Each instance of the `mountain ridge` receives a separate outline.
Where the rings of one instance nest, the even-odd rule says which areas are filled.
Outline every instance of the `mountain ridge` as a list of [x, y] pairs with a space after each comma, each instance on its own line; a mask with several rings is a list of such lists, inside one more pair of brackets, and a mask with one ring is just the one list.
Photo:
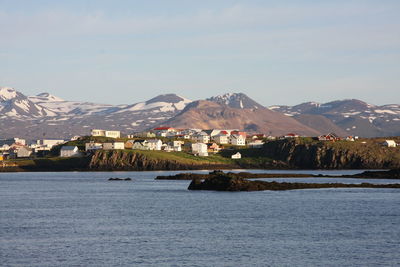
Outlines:
[[[91, 128], [118, 129], [127, 134], [148, 129], [162, 125], [166, 125], [170, 122], [182, 123], [190, 128], [194, 128], [194, 122], [207, 128], [211, 128], [219, 126], [233, 126], [233, 121], [237, 124], [233, 128], [242, 128], [247, 131], [268, 133], [294, 132], [298, 126], [302, 129], [298, 134], [307, 133], [319, 133], [336, 132], [340, 135], [357, 135], [366, 137], [379, 136], [400, 135], [400, 104], [374, 105], [355, 99], [337, 100], [325, 103], [308, 102], [293, 106], [276, 105], [266, 108], [243, 93], [229, 93], [211, 97], [206, 100], [193, 101], [174, 94], [162, 94], [145, 101], [132, 104], [117, 105], [103, 104], [65, 100], [49, 93], [41, 93], [35, 96], [27, 96], [9, 87], [0, 87], [0, 137], [7, 137], [15, 136], [37, 138], [41, 137], [52, 138], [67, 138], [77, 135], [87, 135]], [[191, 119], [183, 119], [183, 113], [190, 109], [193, 114], [196, 107], [198, 114], [193, 116], [197, 119], [190, 125]], [[285, 125], [296, 125], [296, 127], [282, 128], [279, 124], [279, 119]], [[217, 110], [214, 114], [207, 114], [207, 108]], [[261, 118], [256, 114], [264, 114], [265, 118]], [[198, 116], [203, 113], [204, 119]], [[272, 129], [281, 127], [279, 131]]]

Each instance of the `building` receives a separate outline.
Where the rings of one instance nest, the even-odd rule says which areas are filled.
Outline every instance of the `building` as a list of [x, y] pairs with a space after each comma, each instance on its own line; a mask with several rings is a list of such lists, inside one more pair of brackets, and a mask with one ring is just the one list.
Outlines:
[[100, 136], [114, 138], [120, 138], [120, 131], [106, 130], [96, 129], [92, 129], [91, 132], [91, 136]]
[[17, 138], [10, 138], [6, 139], [0, 139], [0, 146], [6, 145], [10, 146], [14, 144], [23, 145], [23, 146], [26, 145], [26, 141], [25, 139]]
[[91, 136], [105, 136], [105, 132], [106, 132], [105, 130], [97, 129], [92, 129], [91, 132]]
[[178, 141], [174, 140], [176, 141], [169, 142], [167, 146], [163, 149], [166, 151], [170, 151], [181, 152], [182, 150], [182, 145], [184, 145], [184, 142], [182, 141]]
[[85, 143], [85, 151], [93, 151], [101, 149], [103, 149], [103, 144], [101, 143], [89, 142], [91, 143]]
[[203, 143], [193, 143], [192, 145], [191, 143], [191, 148], [192, 152], [194, 155], [203, 156], [208, 156], [207, 147], [207, 145]]
[[80, 156], [80, 153], [77, 146], [62, 146], [60, 152], [60, 157], [75, 157]]
[[124, 149], [125, 149], [125, 145], [124, 142], [112, 142], [110, 143], [103, 143], [102, 146], [103, 144], [103, 149], [106, 150]]
[[175, 152], [181, 152], [182, 150], [182, 146], [178, 145], [180, 146], [173, 146], [171, 142], [170, 144], [169, 144], [164, 147], [164, 151], [170, 152], [174, 151]]
[[18, 149], [16, 154], [17, 158], [23, 158], [30, 157], [33, 152], [33, 150], [24, 146], [25, 147], [22, 147]]
[[340, 137], [338, 136], [334, 133], [329, 133], [329, 134], [318, 136], [318, 140], [321, 141], [336, 141], [340, 140]]
[[50, 148], [51, 148], [56, 145], [64, 143], [66, 141], [59, 139], [39, 139], [41, 140], [37, 140], [36, 144], [40, 146], [44, 146]]
[[196, 141], [194, 142], [203, 143], [209, 143], [210, 141], [210, 137], [207, 133], [202, 131], [202, 132], [192, 135], [192, 140]]
[[230, 135], [240, 135], [244, 137], [246, 140], [247, 134], [246, 132], [245, 132], [234, 130], [230, 132]]
[[147, 140], [147, 145], [150, 151], [151, 150], [161, 150], [162, 146], [162, 141], [158, 139], [149, 139], [151, 140]]
[[247, 145], [251, 148], [262, 148], [264, 146], [264, 142], [261, 140], [255, 140]]
[[395, 141], [393, 140], [385, 140], [384, 145], [388, 147], [396, 147], [397, 145]]
[[141, 150], [149, 150], [148, 141], [146, 140], [134, 140], [132, 145], [132, 149]]
[[74, 136], [69, 140], [74, 141], [79, 140], [79, 139], [81, 136], [76, 135]]
[[284, 138], [295, 138], [299, 137], [299, 135], [294, 133], [289, 133], [285, 135]]
[[221, 130], [213, 129], [209, 129], [207, 130], [203, 130], [204, 132], [208, 134], [211, 138], [219, 134], [220, 134]]
[[238, 152], [232, 155], [231, 156], [232, 159], [241, 159], [241, 154], [242, 153]]
[[170, 136], [172, 132], [175, 132], [175, 129], [171, 127], [167, 127], [169, 126], [165, 127], [158, 127], [153, 129], [153, 130], [157, 136], [166, 137], [168, 135]]
[[230, 144], [237, 146], [245, 146], [246, 144], [246, 140], [244, 136], [242, 135], [231, 135], [230, 138]]
[[142, 138], [152, 138], [156, 137], [156, 134], [152, 132], [146, 131], [148, 132], [140, 132], [129, 135], [126, 136], [129, 138], [139, 137]]
[[208, 151], [214, 153], [216, 153], [220, 151], [221, 149], [221, 147], [216, 143], [209, 143], [211, 144], [207, 144], [208, 148]]
[[229, 135], [224, 133], [226, 131], [223, 131], [217, 135], [213, 137], [214, 142], [218, 143], [219, 144], [228, 144], [229, 142]]

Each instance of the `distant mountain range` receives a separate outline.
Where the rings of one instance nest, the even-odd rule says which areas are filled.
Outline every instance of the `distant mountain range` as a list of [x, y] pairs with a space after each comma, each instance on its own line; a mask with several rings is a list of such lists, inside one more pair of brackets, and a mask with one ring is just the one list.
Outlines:
[[400, 104], [391, 104], [379, 106], [366, 103], [356, 99], [350, 99], [323, 103], [309, 102], [293, 106], [273, 106], [268, 108], [276, 111], [281, 112], [288, 116], [291, 116], [297, 120], [315, 129], [319, 129], [319, 120], [316, 118], [322, 116], [329, 120], [346, 133], [350, 135], [355, 135], [367, 137], [388, 136], [396, 136], [400, 135]]
[[47, 93], [42, 93], [35, 96], [27, 96], [10, 87], [0, 87], [0, 138], [4, 138], [16, 136], [29, 139], [44, 138], [69, 138], [75, 135], [88, 135], [91, 128], [111, 129], [120, 130], [126, 134], [166, 125], [174, 127], [197, 128], [221, 128], [238, 129], [255, 132], [277, 135], [293, 132], [304, 135], [317, 135], [321, 133], [334, 132], [340, 135], [357, 135], [367, 137], [400, 135], [400, 105], [396, 104], [379, 106], [368, 104], [359, 100], [341, 100], [322, 104], [313, 102], [309, 102], [294, 106], [277, 106], [265, 107], [242, 93], [232, 93], [211, 97], [206, 100], [193, 101], [174, 94], [166, 94], [155, 97], [147, 101], [126, 105], [114, 105], [72, 101], [65, 100]]

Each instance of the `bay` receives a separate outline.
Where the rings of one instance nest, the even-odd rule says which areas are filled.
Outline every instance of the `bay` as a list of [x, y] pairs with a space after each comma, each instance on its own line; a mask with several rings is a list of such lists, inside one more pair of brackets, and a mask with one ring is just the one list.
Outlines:
[[[187, 191], [190, 181], [167, 181], [153, 180], [158, 175], [171, 175], [179, 172], [61, 172], [57, 173], [0, 173], [0, 266], [378, 266], [400, 266], [400, 191], [395, 189], [351, 188], [317, 189], [282, 191], [236, 192]], [[306, 182], [383, 183], [398, 183], [398, 180], [335, 179], [329, 178], [280, 178], [266, 180]], [[254, 172], [280, 173], [341, 174], [355, 174], [361, 170], [331, 171], [276, 171], [250, 170]], [[131, 177], [133, 181], [106, 181], [111, 177]]]

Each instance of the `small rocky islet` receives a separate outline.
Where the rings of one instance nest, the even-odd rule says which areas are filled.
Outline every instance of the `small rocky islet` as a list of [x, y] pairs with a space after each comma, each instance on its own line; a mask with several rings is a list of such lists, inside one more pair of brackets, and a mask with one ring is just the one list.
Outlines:
[[116, 177], [112, 177], [107, 180], [109, 181], [132, 181], [132, 179], [128, 177], [129, 178], [120, 178]]
[[[310, 189], [327, 188], [400, 188], [400, 184], [375, 184], [367, 183], [355, 184], [333, 183], [300, 183], [255, 181], [249, 180], [246, 178], [299, 177], [336, 177], [334, 176], [327, 176], [303, 174], [266, 174], [238, 173], [225, 173], [221, 171], [214, 171], [207, 174], [182, 173], [171, 176], [159, 176], [155, 179], [162, 180], [192, 180], [188, 188], [190, 190], [203, 190], [226, 191], [249, 191], [278, 190]], [[393, 170], [389, 171], [378, 171], [376, 179], [389, 178], [389, 175], [394, 175], [391, 177], [398, 177], [399, 170]], [[372, 171], [368, 171], [353, 176], [349, 175], [345, 176], [345, 178], [374, 178]], [[365, 173], [365, 177], [361, 176]]]

